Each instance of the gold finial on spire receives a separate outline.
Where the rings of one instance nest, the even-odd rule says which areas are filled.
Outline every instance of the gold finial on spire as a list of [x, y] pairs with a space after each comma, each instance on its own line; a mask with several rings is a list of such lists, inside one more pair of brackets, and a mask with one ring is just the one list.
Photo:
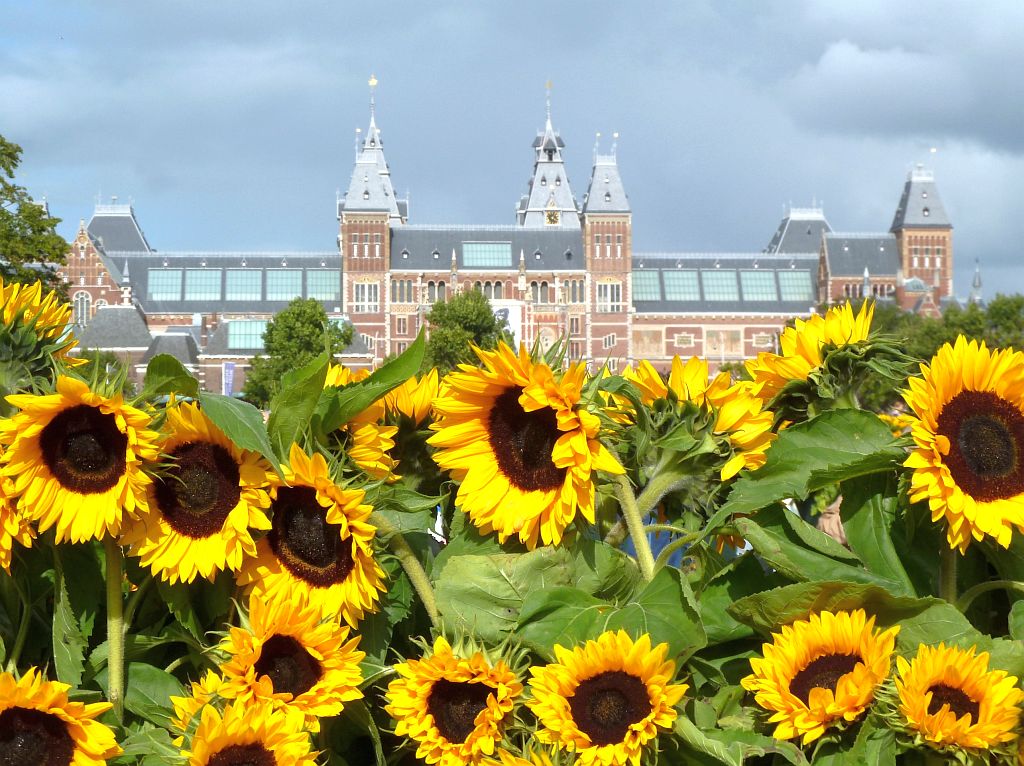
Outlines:
[[551, 115], [551, 94], [553, 86], [552, 80], [548, 79], [545, 84], [546, 90], [546, 105], [547, 117], [550, 122]]
[[374, 74], [371, 73], [370, 80], [369, 78], [368, 84], [371, 90], [376, 88], [378, 81]]

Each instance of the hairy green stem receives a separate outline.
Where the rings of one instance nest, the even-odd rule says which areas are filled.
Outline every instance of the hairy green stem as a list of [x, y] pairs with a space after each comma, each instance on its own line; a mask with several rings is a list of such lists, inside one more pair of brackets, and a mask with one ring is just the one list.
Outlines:
[[671, 556], [679, 549], [687, 545], [691, 545], [701, 533], [692, 533], [694, 534], [685, 535], [678, 538], [665, 546], [659, 554], [655, 562], [656, 569], [666, 565]]
[[371, 523], [375, 525], [382, 536], [389, 537], [388, 543], [392, 553], [396, 556], [417, 593], [435, 629], [440, 629], [440, 616], [437, 609], [435, 593], [425, 570], [412, 548], [398, 530], [378, 514], [371, 514]]
[[125, 638], [123, 612], [122, 577], [123, 573], [123, 556], [122, 551], [116, 540], [109, 535], [104, 538], [104, 545], [106, 557], [106, 588], [108, 659], [108, 700], [113, 706], [114, 715], [119, 722], [123, 720], [124, 694], [124, 648]]
[[625, 540], [628, 535], [628, 530], [624, 521], [620, 517], [610, 529], [604, 538], [604, 542], [615, 547], [619, 547]]
[[942, 544], [940, 555], [939, 580], [939, 596], [953, 605], [957, 605], [957, 560], [958, 552], [954, 549]]
[[679, 488], [688, 475], [675, 471], [666, 469], [655, 474], [644, 488], [637, 499], [637, 504], [641, 512], [645, 516], [658, 505], [664, 496]]
[[139, 606], [146, 593], [153, 582], [153, 576], [147, 575], [143, 581], [131, 595], [125, 608], [123, 618], [124, 632], [127, 632], [131, 626]]
[[956, 602], [956, 606], [963, 614], [967, 610], [971, 603], [979, 596], [989, 591], [1003, 589], [1024, 594], [1024, 582], [1008, 580], [998, 580], [978, 584], [970, 588], [962, 594]]
[[655, 568], [655, 563], [649, 541], [644, 530], [643, 519], [646, 514], [641, 512], [629, 481], [625, 474], [615, 475], [615, 491], [620, 503], [621, 510], [637, 553], [637, 560], [644, 580], [649, 582], [653, 579]]
[[16, 673], [18, 660], [27, 638], [32, 616], [32, 605], [29, 597], [30, 593], [24, 590], [12, 576], [11, 582], [13, 582], [18, 593], [22, 610], [17, 634], [6, 665], [6, 673]]

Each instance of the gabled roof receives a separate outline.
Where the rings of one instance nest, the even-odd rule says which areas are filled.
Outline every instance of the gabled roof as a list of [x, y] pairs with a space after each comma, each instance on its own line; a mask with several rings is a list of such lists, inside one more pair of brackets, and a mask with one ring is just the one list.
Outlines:
[[821, 208], [790, 208], [784, 217], [765, 251], [767, 253], [798, 253], [817, 252], [821, 249], [822, 235], [832, 231]]
[[933, 172], [918, 165], [908, 176], [890, 231], [895, 232], [906, 227], [921, 228], [953, 228], [939, 196]]
[[184, 365], [193, 366], [198, 363], [199, 348], [192, 334], [181, 332], [174, 332], [169, 329], [154, 338], [142, 358], [141, 363], [146, 364], [155, 356], [161, 354], [167, 354], [174, 357]]
[[585, 268], [582, 231], [559, 227], [535, 228], [512, 226], [407, 226], [392, 228], [391, 235], [390, 268], [394, 271], [450, 271], [453, 251], [459, 272], [505, 271], [519, 269], [521, 254], [527, 272], [569, 270], [582, 272]]
[[118, 252], [150, 252], [151, 249], [135, 217], [134, 210], [130, 204], [114, 204], [104, 205], [96, 204], [92, 217], [87, 226], [87, 231], [97, 245], [107, 254]]
[[587, 192], [584, 197], [583, 208], [583, 213], [627, 213], [632, 210], [620, 176], [615, 155], [596, 155], [591, 177]]
[[106, 306], [98, 308], [87, 326], [78, 333], [78, 346], [83, 349], [127, 349], [146, 350], [150, 345], [153, 338], [147, 327], [144, 314], [139, 306]]
[[853, 277], [862, 278], [866, 266], [871, 277], [895, 276], [899, 270], [900, 262], [896, 239], [893, 234], [879, 234], [875, 233], [857, 234], [831, 232], [824, 235], [825, 258], [830, 277]]

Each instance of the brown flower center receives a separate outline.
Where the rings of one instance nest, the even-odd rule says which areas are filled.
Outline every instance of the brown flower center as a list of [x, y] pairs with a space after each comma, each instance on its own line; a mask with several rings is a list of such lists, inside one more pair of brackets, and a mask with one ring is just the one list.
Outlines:
[[653, 710], [646, 685], [641, 679], [623, 671], [607, 671], [581, 682], [572, 697], [568, 699], [573, 720], [580, 731], [587, 735], [594, 744], [599, 746], [623, 742], [630, 725], [642, 720]]
[[74, 754], [75, 746], [66, 723], [55, 715], [32, 709], [17, 707], [11, 707], [0, 713], [0, 766], [69, 766]]
[[1024, 492], [1024, 417], [1015, 406], [992, 392], [962, 391], [944, 406], [937, 420], [937, 431], [949, 439], [950, 451], [944, 460], [958, 486], [975, 500], [992, 501], [1015, 496]]
[[930, 716], [939, 712], [944, 705], [948, 705], [950, 709], [958, 720], [966, 714], [971, 715], [971, 722], [978, 723], [980, 707], [978, 703], [966, 694], [963, 690], [940, 683], [929, 688], [932, 695], [927, 711]]
[[527, 413], [518, 401], [523, 389], [517, 386], [506, 390], [496, 398], [490, 413], [488, 425], [489, 441], [499, 467], [512, 485], [523, 491], [552, 490], [561, 487], [564, 481], [566, 469], [555, 466], [552, 460], [554, 445], [562, 433], [557, 426], [556, 412], [548, 407]]
[[300, 486], [279, 488], [277, 498], [273, 503], [273, 525], [268, 537], [272, 549], [283, 565], [292, 575], [316, 587], [327, 587], [346, 580], [354, 566], [351, 539], [342, 539], [340, 526], [326, 522], [326, 509], [316, 500], [316, 492], [313, 488]]
[[322, 676], [322, 666], [294, 637], [276, 634], [263, 643], [259, 660], [254, 665], [257, 676], [266, 675], [270, 677], [275, 693], [289, 693], [297, 697], [312, 688]]
[[834, 692], [841, 677], [852, 671], [863, 660], [858, 655], [848, 654], [833, 654], [820, 657], [812, 661], [802, 670], [796, 674], [790, 683], [790, 692], [808, 706], [811, 691], [815, 688], [821, 688]]
[[427, 711], [434, 719], [436, 728], [447, 741], [455, 743], [463, 743], [476, 726], [475, 721], [478, 714], [487, 707], [487, 698], [494, 690], [484, 683], [454, 682], [442, 679], [433, 682], [427, 704]]
[[275, 766], [276, 762], [274, 755], [261, 744], [254, 743], [245, 745], [231, 745], [213, 754], [207, 762], [207, 766]]
[[43, 460], [50, 472], [64, 488], [80, 494], [90, 494], [104, 492], [114, 486], [126, 471], [127, 436], [119, 430], [115, 415], [101, 412], [98, 408], [86, 405], [78, 405], [59, 412], [42, 430], [39, 441]]
[[175, 460], [166, 477], [155, 483], [155, 494], [158, 508], [171, 527], [179, 533], [195, 539], [205, 538], [221, 530], [226, 519], [238, 502], [240, 495], [238, 466], [227, 450], [219, 445], [206, 442], [194, 442], [181, 445], [173, 450], [171, 455]]

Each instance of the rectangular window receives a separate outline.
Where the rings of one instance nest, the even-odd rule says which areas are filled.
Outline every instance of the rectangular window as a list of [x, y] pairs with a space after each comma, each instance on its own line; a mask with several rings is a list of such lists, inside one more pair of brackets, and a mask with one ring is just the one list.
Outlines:
[[616, 234], [616, 257], [621, 259], [622, 255], [622, 243], [623, 239], [621, 234]]
[[633, 301], [657, 301], [661, 300], [659, 276], [659, 272], [655, 270], [632, 271]]
[[594, 246], [595, 258], [601, 258], [601, 250], [602, 238], [601, 234], [594, 234]]
[[755, 348], [765, 348], [770, 349], [774, 347], [774, 337], [771, 333], [759, 332], [752, 335], [752, 346]]
[[297, 269], [267, 269], [266, 273], [267, 285], [267, 301], [289, 301], [297, 297], [302, 297], [302, 271]]
[[381, 248], [382, 238], [380, 233], [376, 233], [373, 235], [374, 247], [374, 258], [381, 258]]
[[666, 271], [662, 272], [666, 300], [677, 301], [700, 301], [700, 292], [697, 272], [690, 270], [684, 271], [678, 270], [676, 271]]
[[708, 301], [735, 301], [739, 299], [736, 276], [736, 271], [729, 269], [717, 269], [700, 272], [703, 286], [704, 299]]
[[263, 271], [259, 269], [229, 269], [226, 273], [226, 301], [258, 301], [262, 299], [262, 291]]
[[375, 313], [379, 311], [379, 283], [357, 283], [353, 286], [354, 290], [354, 297], [352, 309], [353, 313]]
[[363, 257], [369, 258], [369, 253], [370, 233], [364, 233], [363, 238]]
[[465, 242], [462, 246], [462, 265], [468, 268], [512, 268], [512, 242]]
[[744, 301], [778, 301], [778, 295], [773, 271], [740, 271], [740, 280]]
[[578, 336], [581, 332], [580, 327], [580, 318], [575, 316], [570, 318], [570, 322], [569, 331], [570, 335]]
[[602, 342], [602, 346], [605, 350], [610, 349], [616, 345], [617, 341], [617, 337], [615, 333], [609, 334], [603, 337]]
[[396, 354], [402, 354], [408, 349], [409, 343], [405, 341], [396, 343]]
[[373, 351], [375, 347], [376, 337], [370, 335], [361, 333], [360, 337], [363, 342], [368, 350]]
[[681, 348], [689, 348], [694, 346], [696, 338], [693, 333], [679, 333], [674, 336], [674, 346]]
[[335, 269], [312, 269], [306, 271], [307, 291], [307, 297], [319, 300], [330, 301], [337, 301], [340, 297], [340, 271]]
[[267, 326], [267, 320], [230, 320], [228, 324], [228, 337], [227, 346], [229, 350], [262, 350], [264, 346], [263, 341], [263, 335]]
[[396, 335], [404, 335], [408, 334], [408, 319], [405, 317], [398, 317], [396, 320]]
[[221, 300], [222, 269], [187, 269], [185, 273], [185, 300]]
[[776, 272], [782, 301], [797, 301], [806, 302], [815, 300], [811, 279], [810, 271], [799, 271], [791, 270]]
[[621, 283], [616, 282], [612, 283], [598, 283], [597, 288], [596, 311], [600, 313], [607, 313], [618, 312], [622, 310], [622, 290]]
[[581, 359], [583, 355], [583, 344], [578, 341], [572, 341], [570, 344], [570, 352], [569, 350], [570, 359], [575, 360]]
[[182, 269], [149, 269], [148, 274], [148, 300], [165, 301], [170, 300], [174, 301], [181, 300], [182, 282]]
[[358, 233], [353, 233], [351, 236], [351, 249], [350, 254], [352, 258], [358, 257], [359, 235]]

